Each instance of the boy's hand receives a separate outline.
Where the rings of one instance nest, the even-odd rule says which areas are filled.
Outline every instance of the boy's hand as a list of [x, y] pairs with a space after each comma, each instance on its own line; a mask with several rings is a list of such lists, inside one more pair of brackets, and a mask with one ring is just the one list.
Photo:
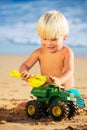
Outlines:
[[21, 73], [21, 77], [25, 80], [27, 81], [27, 79], [33, 76], [33, 75], [26, 71], [22, 72]]
[[52, 83], [60, 85], [62, 84], [61, 80], [59, 78], [52, 76], [49, 77]]

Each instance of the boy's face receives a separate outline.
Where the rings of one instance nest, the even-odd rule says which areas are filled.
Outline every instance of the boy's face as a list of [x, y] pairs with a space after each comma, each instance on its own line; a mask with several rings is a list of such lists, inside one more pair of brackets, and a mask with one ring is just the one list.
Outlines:
[[46, 49], [48, 52], [53, 53], [58, 51], [59, 50], [64, 39], [64, 38], [65, 37], [61, 36], [57, 39], [53, 39], [49, 40], [45, 39], [41, 39], [42, 47], [43, 45], [44, 49]]

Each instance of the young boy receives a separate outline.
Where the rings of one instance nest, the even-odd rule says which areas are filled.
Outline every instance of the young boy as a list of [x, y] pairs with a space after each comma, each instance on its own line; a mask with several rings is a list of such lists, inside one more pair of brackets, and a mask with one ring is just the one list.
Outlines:
[[[39, 36], [40, 36], [42, 47], [35, 50], [29, 57], [20, 67], [20, 72], [24, 79], [27, 80], [27, 78], [31, 77], [33, 75], [29, 73], [29, 71], [38, 60], [39, 62], [41, 73], [41, 75], [48, 77], [48, 81], [51, 85], [51, 83], [61, 85], [63, 86], [65, 91], [69, 92], [81, 97], [79, 91], [75, 88], [73, 87], [75, 86], [74, 79], [74, 55], [72, 50], [68, 47], [63, 44], [64, 41], [66, 40], [69, 33], [69, 28], [68, 23], [65, 17], [60, 12], [54, 11], [50, 11], [41, 16], [41, 17], [38, 22], [37, 27], [37, 31]], [[84, 100], [81, 98], [79, 102], [77, 99], [76, 104], [79, 106], [84, 108], [85, 106]], [[19, 107], [21, 106], [25, 107], [26, 103], [24, 102], [25, 103], [21, 103]]]
[[31, 76], [33, 75], [29, 73], [29, 71], [38, 60], [39, 62], [39, 63], [41, 71], [41, 75], [47, 76], [49, 80], [49, 82], [60, 85], [64, 86], [64, 89], [67, 90], [68, 90], [74, 87], [75, 86], [74, 81], [74, 55], [71, 49], [63, 44], [64, 41], [66, 40], [69, 33], [69, 28], [68, 23], [65, 17], [60, 12], [56, 11], [50, 11], [41, 16], [41, 17], [38, 22], [37, 27], [37, 32], [40, 37], [41, 42], [42, 46], [41, 48], [35, 50], [29, 57], [20, 67], [20, 72], [22, 76], [23, 76], [25, 80]]

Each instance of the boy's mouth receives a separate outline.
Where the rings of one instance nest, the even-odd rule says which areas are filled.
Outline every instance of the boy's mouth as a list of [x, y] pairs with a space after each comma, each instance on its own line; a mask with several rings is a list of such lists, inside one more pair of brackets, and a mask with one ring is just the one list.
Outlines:
[[54, 52], [55, 51], [55, 47], [51, 46], [53, 47], [47, 47], [48, 51], [50, 52]]
[[56, 47], [51, 46], [50, 47], [46, 47], [51, 50], [55, 48]]

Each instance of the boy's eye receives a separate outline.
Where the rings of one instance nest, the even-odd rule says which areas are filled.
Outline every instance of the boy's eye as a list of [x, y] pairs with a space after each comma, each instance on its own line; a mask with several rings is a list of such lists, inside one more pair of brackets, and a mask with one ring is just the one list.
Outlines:
[[46, 40], [48, 39], [44, 39], [42, 40]]
[[[50, 41], [57, 41], [59, 39], [54, 38], [52, 39], [50, 39]], [[44, 38], [43, 40], [47, 40], [49, 39]]]
[[59, 39], [54, 38], [52, 39], [51, 40], [51, 41], [55, 41]]

